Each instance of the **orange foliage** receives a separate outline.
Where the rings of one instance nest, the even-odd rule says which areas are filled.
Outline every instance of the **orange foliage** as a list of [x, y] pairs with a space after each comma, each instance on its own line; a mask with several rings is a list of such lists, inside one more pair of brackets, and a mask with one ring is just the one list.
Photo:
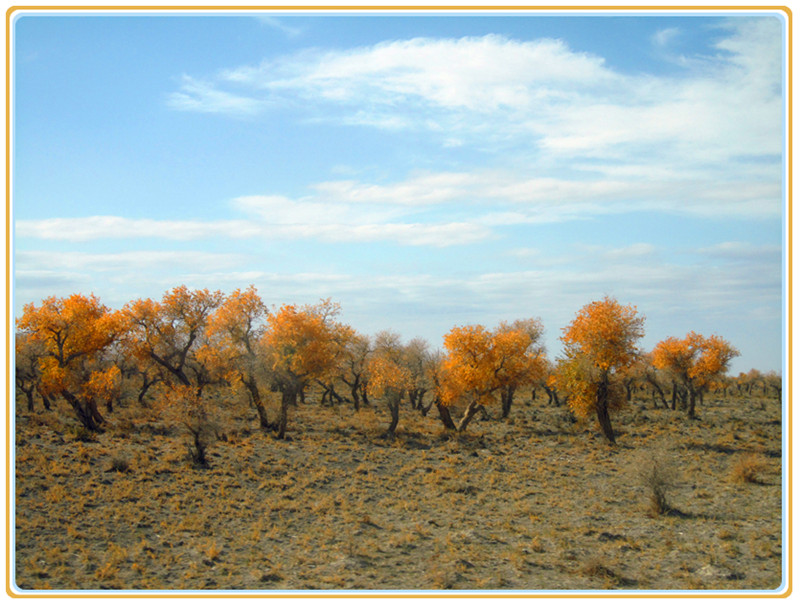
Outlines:
[[568, 397], [569, 406], [577, 416], [587, 418], [595, 414], [607, 438], [613, 443], [614, 439], [608, 412], [621, 406], [625, 400], [624, 390], [620, 381], [622, 372], [637, 360], [638, 352], [635, 344], [643, 335], [644, 317], [638, 315], [636, 307], [631, 305], [622, 305], [612, 298], [606, 298], [587, 304], [577, 314], [575, 319], [563, 331], [562, 341], [565, 347], [565, 357], [560, 360], [553, 381]]
[[692, 391], [697, 392], [707, 389], [727, 371], [730, 361], [739, 354], [738, 350], [720, 337], [715, 335], [706, 337], [691, 331], [685, 338], [681, 339], [670, 337], [658, 343], [653, 350], [653, 364], [657, 368], [671, 372]]
[[243, 291], [238, 289], [231, 293], [207, 319], [204, 343], [198, 353], [201, 360], [216, 374], [222, 375], [226, 380], [233, 382], [240, 380], [246, 375], [252, 375], [259, 353], [260, 341], [266, 329], [267, 308], [259, 296], [254, 285]]
[[635, 344], [644, 334], [643, 325], [644, 317], [638, 316], [636, 307], [631, 305], [623, 305], [606, 296], [603, 300], [590, 303], [581, 309], [572, 323], [567, 326], [561, 339], [569, 355], [579, 355], [589, 361], [592, 366], [602, 371], [608, 372], [633, 364], [638, 353]]
[[537, 320], [525, 320], [512, 324], [501, 323], [493, 332], [480, 325], [454, 327], [444, 338], [444, 346], [448, 355], [442, 360], [439, 393], [442, 403], [449, 405], [459, 402], [484, 405], [493, 401], [492, 393], [504, 386], [515, 386], [538, 379], [545, 371], [544, 351], [537, 342], [541, 334], [541, 328]]
[[192, 291], [183, 285], [166, 292], [159, 303], [149, 299], [134, 301], [125, 306], [124, 311], [130, 330], [129, 345], [135, 356], [142, 360], [151, 360], [184, 386], [193, 385], [199, 389], [208, 381], [207, 370], [197, 352], [203, 343], [204, 333], [209, 316], [223, 301], [223, 295], [220, 291], [212, 292], [206, 289]]
[[411, 371], [405, 362], [403, 348], [397, 335], [390, 333], [382, 333], [377, 336], [375, 349], [368, 359], [367, 368], [368, 379], [367, 390], [370, 396], [379, 397], [392, 397], [401, 398], [405, 391], [413, 387], [413, 377]]
[[323, 376], [335, 363], [336, 342], [334, 338], [335, 330], [328, 307], [306, 307], [299, 309], [293, 305], [285, 305], [268, 317], [268, 329], [263, 339], [267, 352], [268, 364], [280, 383], [298, 389], [306, 385], [310, 379]]
[[81, 421], [89, 428], [96, 428], [102, 420], [94, 405], [94, 401], [108, 399], [116, 393], [119, 387], [119, 370], [104, 363], [103, 355], [113, 342], [118, 339], [125, 326], [122, 315], [101, 304], [98, 297], [75, 294], [65, 298], [46, 298], [38, 308], [32, 303], [25, 305], [23, 314], [17, 321], [17, 328], [44, 349], [39, 361], [41, 373], [41, 391], [47, 395], [61, 395], [68, 399], [75, 409]]

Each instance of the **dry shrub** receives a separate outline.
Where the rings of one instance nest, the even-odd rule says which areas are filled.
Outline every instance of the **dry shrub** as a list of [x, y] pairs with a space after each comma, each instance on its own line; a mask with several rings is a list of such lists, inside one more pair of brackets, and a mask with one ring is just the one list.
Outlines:
[[761, 477], [766, 471], [768, 467], [766, 459], [761, 454], [745, 454], [737, 457], [732, 464], [730, 473], [730, 477], [733, 482], [740, 483], [762, 483]]
[[111, 463], [109, 470], [120, 473], [124, 473], [130, 470], [130, 460], [127, 456], [121, 455], [117, 455], [112, 458]]
[[674, 488], [678, 480], [678, 472], [673, 462], [663, 451], [655, 451], [650, 458], [645, 459], [638, 468], [638, 474], [640, 482], [647, 494], [649, 503], [648, 510], [654, 516], [665, 514], [672, 509], [668, 502], [667, 494], [670, 489]]

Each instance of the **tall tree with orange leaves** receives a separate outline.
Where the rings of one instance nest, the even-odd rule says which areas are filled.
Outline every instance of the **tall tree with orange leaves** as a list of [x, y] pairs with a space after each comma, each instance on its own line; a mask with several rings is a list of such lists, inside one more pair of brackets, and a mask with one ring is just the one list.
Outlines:
[[183, 387], [192, 387], [199, 396], [211, 381], [210, 371], [198, 354], [204, 342], [206, 328], [210, 316], [225, 299], [220, 291], [212, 292], [206, 289], [191, 290], [183, 284], [165, 293], [160, 302], [149, 299], [131, 301], [123, 309], [130, 328], [129, 345], [136, 355], [154, 362], [175, 382]]
[[437, 396], [444, 405], [460, 404], [464, 406], [464, 413], [456, 428], [460, 432], [465, 430], [477, 411], [483, 406], [494, 403], [496, 392], [506, 386], [518, 384], [533, 368], [532, 362], [539, 359], [538, 353], [532, 353], [530, 333], [524, 329], [514, 329], [503, 323], [493, 332], [480, 325], [456, 326], [444, 337], [444, 346], [446, 353], [439, 370]]
[[[541, 321], [537, 318], [530, 318], [516, 320], [510, 323], [502, 322], [494, 332], [495, 347], [499, 349], [504, 357], [500, 361], [500, 369], [498, 373], [498, 380], [500, 381], [501, 417], [507, 418], [511, 409], [515, 393], [521, 386], [533, 384], [544, 376], [547, 370], [545, 348], [541, 341], [544, 331]], [[503, 338], [509, 339], [510, 346], [502, 347], [499, 341]], [[526, 345], [524, 351], [520, 349], [522, 344]]]
[[238, 289], [227, 296], [220, 305], [208, 317], [205, 333], [206, 338], [198, 354], [214, 374], [223, 378], [233, 386], [242, 385], [258, 415], [260, 425], [262, 429], [275, 429], [277, 425], [269, 420], [263, 394], [264, 386], [267, 376], [262, 347], [262, 339], [266, 329], [266, 320], [269, 314], [267, 307], [258, 294], [253, 285], [244, 290]]
[[17, 320], [17, 328], [28, 338], [42, 347], [41, 356], [39, 360], [41, 391], [44, 396], [61, 396], [73, 409], [80, 423], [88, 430], [99, 432], [104, 420], [97, 407], [97, 402], [111, 398], [119, 388], [120, 372], [116, 366], [106, 363], [103, 356], [109, 347], [119, 338], [125, 327], [120, 314], [101, 304], [97, 296], [76, 294], [63, 298], [49, 297], [37, 307], [32, 303], [25, 305], [22, 316]]
[[689, 396], [687, 414], [690, 419], [696, 418], [696, 403], [698, 398], [702, 401], [703, 394], [726, 373], [731, 360], [739, 355], [738, 350], [722, 338], [715, 335], [706, 337], [691, 331], [684, 339], [670, 337], [658, 343], [652, 351], [654, 367], [670, 372], [687, 389]]
[[595, 415], [604, 435], [611, 444], [615, 443], [615, 435], [611, 423], [609, 411], [619, 407], [625, 403], [625, 391], [619, 376], [620, 371], [634, 363], [638, 355], [637, 342], [644, 334], [643, 326], [644, 318], [638, 314], [635, 306], [619, 304], [614, 298], [607, 298], [587, 304], [578, 312], [575, 319], [563, 330], [564, 358], [560, 359], [555, 375], [557, 387], [567, 395], [569, 405], [575, 415], [584, 418]]
[[311, 381], [325, 376], [336, 366], [337, 331], [334, 319], [338, 312], [338, 306], [325, 299], [319, 305], [299, 307], [286, 304], [267, 318], [268, 328], [262, 339], [268, 369], [275, 385], [281, 393], [281, 403], [279, 417], [275, 431], [278, 438], [283, 439], [287, 428], [289, 407], [296, 405], [298, 397]]

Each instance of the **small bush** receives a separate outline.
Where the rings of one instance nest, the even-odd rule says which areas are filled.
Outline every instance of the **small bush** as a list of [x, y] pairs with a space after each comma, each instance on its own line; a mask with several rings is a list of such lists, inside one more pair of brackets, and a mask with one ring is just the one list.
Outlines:
[[654, 516], [664, 514], [672, 510], [667, 498], [668, 491], [674, 487], [677, 482], [678, 474], [673, 464], [661, 454], [655, 452], [652, 457], [641, 465], [638, 470], [640, 481], [647, 494], [649, 501], [649, 512]]
[[127, 472], [130, 468], [130, 461], [127, 457], [121, 456], [116, 456], [112, 458], [111, 465], [109, 471], [123, 473]]
[[766, 471], [768, 466], [766, 461], [762, 455], [756, 454], [746, 454], [738, 457], [732, 464], [730, 476], [732, 481], [738, 483], [762, 483], [761, 477]]

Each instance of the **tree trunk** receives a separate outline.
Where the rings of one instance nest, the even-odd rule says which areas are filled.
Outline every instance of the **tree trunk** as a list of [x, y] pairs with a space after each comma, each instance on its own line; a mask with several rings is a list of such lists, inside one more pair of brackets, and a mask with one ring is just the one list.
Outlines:
[[50, 411], [51, 409], [51, 405], [50, 398], [46, 395], [39, 389], [37, 389], [42, 399], [43, 404], [46, 410]]
[[471, 401], [458, 425], [456, 430], [459, 432], [465, 431], [469, 423], [472, 419], [478, 410], [480, 406], [477, 400]]
[[27, 408], [28, 412], [34, 412], [34, 397], [33, 393], [35, 388], [32, 386], [28, 389], [21, 389], [26, 396], [27, 404]]
[[284, 439], [288, 420], [288, 410], [289, 406], [295, 406], [297, 402], [298, 393], [296, 389], [292, 388], [285, 388], [282, 392], [280, 412], [276, 430], [276, 437], [279, 439]]
[[391, 421], [386, 434], [386, 436], [393, 437], [399, 422], [399, 410], [401, 398], [403, 396], [392, 396], [387, 399], [387, 404], [389, 408], [391, 416]]
[[358, 412], [360, 408], [359, 401], [359, 385], [358, 381], [354, 381], [351, 387], [351, 394], [355, 412]]
[[410, 389], [408, 392], [409, 402], [412, 410], [416, 410], [418, 406], [417, 391], [416, 389]]
[[696, 394], [695, 389], [690, 387], [689, 390], [689, 401], [687, 409], [687, 414], [689, 419], [696, 419], [695, 405], [696, 407]]
[[663, 406], [665, 408], [670, 408], [666, 400], [663, 390], [656, 380], [648, 377], [647, 381], [653, 388], [653, 398], [655, 402], [655, 393], [658, 392]]
[[599, 424], [604, 435], [611, 444], [615, 444], [615, 435], [612, 427], [608, 410], [608, 378], [603, 378], [598, 386], [596, 404], [596, 411]]
[[514, 387], [508, 386], [501, 390], [501, 407], [502, 411], [501, 416], [502, 419], [506, 419], [508, 416], [513, 402], [515, 391]]
[[202, 438], [202, 425], [198, 425], [197, 427], [192, 427], [189, 423], [185, 423], [185, 425], [193, 437], [194, 450], [190, 448], [190, 455], [195, 463], [202, 468], [208, 469], [210, 466], [206, 453], [208, 445]]
[[91, 402], [87, 401], [81, 401], [67, 390], [62, 390], [61, 393], [64, 398], [71, 406], [75, 412], [80, 423], [87, 429], [94, 432], [102, 432], [100, 425], [103, 421], [102, 417]]
[[86, 402], [90, 413], [96, 422], [98, 426], [104, 423], [105, 421], [101, 415], [99, 411], [95, 402], [91, 399]]
[[154, 385], [158, 380], [158, 378], [155, 378], [149, 381], [146, 374], [142, 374], [142, 382], [137, 399], [139, 404], [143, 407], [148, 407], [144, 399], [150, 387]]
[[446, 430], [456, 430], [456, 426], [452, 419], [449, 408], [441, 403], [441, 401], [437, 398], [434, 402], [436, 406], [441, 420]]
[[274, 423], [269, 422], [267, 411], [263, 404], [258, 385], [252, 377], [247, 377], [243, 382], [248, 391], [249, 395], [258, 415], [260, 428], [264, 430], [274, 430], [276, 427]]

